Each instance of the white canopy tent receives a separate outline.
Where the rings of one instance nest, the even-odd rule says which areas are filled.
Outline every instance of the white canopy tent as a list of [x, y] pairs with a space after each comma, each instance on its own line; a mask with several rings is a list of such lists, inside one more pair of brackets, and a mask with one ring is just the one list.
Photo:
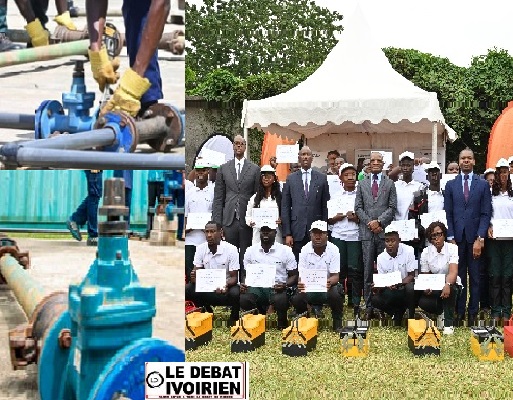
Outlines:
[[[349, 150], [364, 149], [388, 149], [396, 153], [394, 157], [404, 150], [429, 149], [433, 160], [440, 156], [439, 141], [443, 147], [446, 140], [456, 140], [456, 134], [445, 122], [440, 109], [436, 93], [427, 92], [417, 87], [393, 69], [384, 53], [375, 42], [361, 10], [358, 6], [353, 16], [349, 19], [337, 45], [331, 51], [321, 66], [303, 82], [285, 93], [265, 99], [245, 101], [242, 114], [242, 125], [247, 140], [247, 129], [255, 127], [297, 140], [303, 135], [313, 150], [322, 152], [327, 149], [345, 147]], [[352, 157], [348, 155], [349, 161], [356, 162]]]

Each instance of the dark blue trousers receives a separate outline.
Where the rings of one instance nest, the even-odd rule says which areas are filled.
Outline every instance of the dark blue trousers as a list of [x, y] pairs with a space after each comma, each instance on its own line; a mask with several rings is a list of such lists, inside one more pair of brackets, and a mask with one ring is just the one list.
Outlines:
[[[124, 0], [122, 9], [125, 25], [125, 37], [130, 67], [134, 65], [137, 53], [140, 46], [143, 30], [146, 23], [147, 17], [151, 2], [151, 0]], [[163, 98], [162, 87], [162, 83], [158, 61], [157, 52], [156, 50], [149, 64], [144, 76], [150, 81], [151, 85], [150, 89], [144, 94], [141, 100], [141, 105], [144, 110], [146, 103], [153, 103]]]
[[[481, 260], [473, 258], [473, 243], [469, 243], [465, 240], [457, 243], [458, 247], [459, 262], [458, 267], [458, 276], [460, 277], [463, 287], [458, 299], [457, 306], [457, 312], [462, 318], [465, 314], [467, 293], [467, 287], [469, 288], [470, 294], [468, 308], [468, 315], [476, 315], [479, 309], [480, 293], [480, 270]], [[469, 278], [469, 282], [467, 282], [467, 273]]]
[[70, 219], [76, 222], [80, 227], [87, 223], [88, 237], [98, 237], [98, 208], [100, 200], [102, 196], [102, 172], [94, 173], [86, 169], [85, 173], [87, 181], [87, 196], [72, 215]]

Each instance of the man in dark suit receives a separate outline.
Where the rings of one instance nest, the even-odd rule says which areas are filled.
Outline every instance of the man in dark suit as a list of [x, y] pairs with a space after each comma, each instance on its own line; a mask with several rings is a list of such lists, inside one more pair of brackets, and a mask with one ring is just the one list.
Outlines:
[[218, 168], [216, 178], [212, 214], [214, 221], [222, 225], [226, 241], [239, 249], [239, 257], [241, 272], [243, 269], [243, 259], [245, 251], [252, 243], [252, 228], [245, 224], [245, 219], [248, 202], [252, 195], [257, 191], [260, 180], [260, 168], [255, 164], [245, 158], [246, 142], [242, 136], [238, 135], [234, 139], [233, 146], [235, 158], [229, 161]]
[[458, 252], [459, 258], [458, 271], [463, 287], [457, 305], [457, 320], [463, 318], [465, 314], [467, 291], [467, 270], [470, 281], [470, 295], [468, 307], [468, 322], [469, 326], [476, 323], [480, 297], [479, 289], [480, 279], [480, 257], [484, 246], [484, 242], [490, 222], [492, 209], [491, 202], [491, 195], [488, 182], [472, 172], [475, 162], [473, 150], [467, 149], [461, 151], [459, 157], [460, 174], [453, 180], [447, 182], [444, 195], [444, 208], [446, 213], [448, 228], [447, 239], [458, 246]]
[[307, 244], [310, 240], [309, 228], [313, 222], [318, 220], [327, 221], [328, 217], [327, 202], [330, 198], [329, 193], [329, 189], [326, 175], [320, 172], [313, 170], [311, 166], [313, 158], [312, 152], [309, 147], [304, 146], [299, 153], [298, 160], [301, 166], [301, 169], [289, 175], [283, 189], [281, 209], [281, 214], [283, 234], [285, 244], [293, 248], [292, 249], [297, 262], [299, 259], [299, 254], [303, 246]]
[[372, 318], [371, 292], [373, 280], [374, 264], [378, 255], [385, 250], [385, 240], [384, 229], [393, 221], [397, 207], [397, 199], [395, 183], [382, 172], [384, 164], [382, 153], [372, 151], [370, 159], [370, 177], [360, 181], [357, 190], [355, 202], [355, 212], [359, 219], [359, 238], [362, 243], [362, 251], [364, 267], [364, 296], [366, 309], [365, 314], [366, 319]]

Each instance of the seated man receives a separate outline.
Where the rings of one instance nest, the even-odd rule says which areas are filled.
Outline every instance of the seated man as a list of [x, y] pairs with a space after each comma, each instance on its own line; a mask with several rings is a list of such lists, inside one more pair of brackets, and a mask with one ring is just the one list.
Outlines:
[[[240, 292], [238, 282], [239, 256], [237, 248], [225, 241], [221, 241], [222, 233], [222, 226], [210, 220], [205, 226], [206, 243], [197, 246], [194, 258], [194, 267], [190, 276], [190, 281], [185, 288], [185, 300], [193, 301], [198, 306], [231, 306], [231, 312], [229, 322], [231, 327], [239, 317], [239, 296]], [[218, 288], [213, 292], [196, 292], [196, 270], [204, 268], [207, 269], [226, 269], [226, 285], [222, 288]]]
[[244, 256], [244, 266], [247, 274], [251, 269], [253, 264], [276, 265], [275, 284], [273, 287], [249, 287], [245, 284], [240, 284], [240, 305], [242, 310], [249, 310], [257, 308], [260, 314], [265, 314], [269, 305], [273, 304], [278, 317], [278, 329], [284, 329], [288, 326], [287, 315], [287, 310], [289, 306], [289, 297], [288, 295], [297, 284], [298, 271], [294, 255], [290, 247], [279, 243], [275, 243], [276, 233], [276, 221], [268, 221], [265, 226], [261, 226], [260, 231], [260, 243], [254, 244], [247, 249]]
[[383, 311], [392, 316], [396, 325], [400, 325], [402, 321], [405, 310], [409, 309], [409, 318], [414, 318], [415, 308], [414, 285], [413, 286], [414, 274], [417, 264], [414, 255], [414, 251], [413, 247], [400, 243], [400, 239], [398, 231], [393, 225], [388, 225], [385, 230], [385, 251], [378, 255], [377, 260], [377, 266], [378, 274], [400, 271], [401, 275], [402, 283], [384, 288], [375, 288], [373, 285], [372, 306]]
[[[310, 231], [311, 240], [301, 249], [298, 266], [299, 274], [298, 292], [292, 299], [292, 303], [297, 313], [300, 314], [307, 311], [308, 305], [322, 305], [328, 303], [331, 309], [333, 320], [333, 329], [336, 330], [342, 327], [342, 323], [344, 296], [343, 286], [339, 283], [340, 261], [340, 256], [338, 248], [332, 243], [328, 242], [328, 227], [327, 222], [319, 220], [312, 223]], [[305, 284], [301, 282], [301, 278], [302, 270], [325, 270], [327, 275], [326, 292], [306, 292]]]
[[437, 221], [430, 224], [426, 231], [426, 236], [429, 241], [429, 245], [423, 251], [420, 259], [421, 269], [421, 273], [446, 274], [446, 284], [441, 291], [427, 290], [423, 292], [416, 292], [419, 299], [418, 305], [427, 312], [439, 315], [443, 310], [444, 316], [444, 325], [443, 334], [454, 334], [453, 322], [456, 303], [459, 287], [456, 283], [461, 284], [458, 275], [458, 249], [457, 245], [446, 242], [447, 234], [447, 227], [441, 222]]

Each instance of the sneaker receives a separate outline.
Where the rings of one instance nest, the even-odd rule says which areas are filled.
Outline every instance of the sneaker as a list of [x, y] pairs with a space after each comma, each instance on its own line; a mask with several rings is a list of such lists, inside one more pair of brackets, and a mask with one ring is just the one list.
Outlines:
[[452, 335], [454, 332], [454, 327], [452, 326], [447, 326], [449, 327], [444, 327], [443, 330], [443, 335]]
[[82, 237], [78, 226], [76, 222], [70, 219], [66, 222], [66, 224], [68, 229], [73, 237], [74, 238], [78, 241], [82, 241]]
[[443, 329], [444, 325], [444, 312], [443, 312], [437, 316], [437, 321], [436, 325], [438, 329]]
[[0, 33], [0, 52], [15, 50], [23, 48], [19, 45], [14, 43], [4, 34], [6, 33]]
[[98, 244], [98, 237], [89, 237], [87, 240], [87, 246], [97, 246]]

